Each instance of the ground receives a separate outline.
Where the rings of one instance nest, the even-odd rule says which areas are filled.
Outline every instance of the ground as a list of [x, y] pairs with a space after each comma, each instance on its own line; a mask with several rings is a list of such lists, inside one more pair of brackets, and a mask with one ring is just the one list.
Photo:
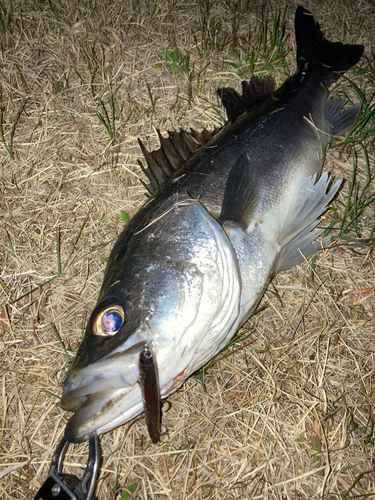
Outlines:
[[[0, 266], [0, 334], [1, 384], [0, 497], [6, 499], [32, 498], [47, 476], [51, 457], [70, 415], [59, 406], [63, 380], [83, 336], [86, 320], [95, 304], [110, 249], [124, 225], [147, 199], [140, 178], [138, 136], [151, 148], [158, 146], [156, 128], [162, 131], [221, 126], [225, 116], [215, 90], [226, 85], [239, 89], [241, 79], [272, 74], [278, 85], [295, 71], [294, 13], [298, 2], [229, 0], [180, 2], [171, 0], [91, 1], [36, 1], [10, 0], [0, 2], [0, 138]], [[374, 327], [374, 153], [375, 11], [372, 1], [325, 1], [304, 1], [330, 40], [365, 44], [365, 56], [332, 92], [363, 104], [358, 125], [349, 138], [340, 139], [327, 150], [325, 169], [346, 181], [323, 222], [332, 225], [331, 233], [341, 236], [332, 247], [301, 266], [275, 277], [261, 303], [263, 309], [243, 327], [236, 342], [170, 397], [171, 408], [164, 406], [162, 444], [151, 445], [143, 417], [101, 437], [102, 462], [96, 492], [99, 499], [224, 499], [375, 498], [374, 404], [375, 374]], [[64, 470], [80, 476], [87, 457], [87, 443], [68, 448]]]

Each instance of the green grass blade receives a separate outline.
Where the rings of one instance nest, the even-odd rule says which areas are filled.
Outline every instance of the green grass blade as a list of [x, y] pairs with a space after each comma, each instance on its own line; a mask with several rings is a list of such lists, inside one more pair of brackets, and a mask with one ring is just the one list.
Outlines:
[[63, 272], [67, 268], [69, 261], [74, 251], [82, 233], [85, 226], [88, 220], [89, 217], [89, 213], [82, 224], [78, 234], [74, 242], [71, 250], [68, 257], [65, 262], [64, 266], [63, 267]]
[[56, 233], [56, 243], [57, 261], [57, 272], [60, 277], [61, 274], [61, 268], [60, 249], [60, 233], [59, 228], [57, 228]]
[[49, 279], [33, 288], [27, 292], [23, 294], [19, 297], [11, 301], [10, 304], [13, 304], [18, 302], [27, 296], [31, 294], [40, 289], [47, 284], [53, 281], [60, 276], [56, 275]]
[[65, 347], [65, 346], [55, 325], [51, 322], [50, 323], [50, 324], [57, 339], [65, 353], [66, 357], [67, 357], [70, 364], [72, 364], [72, 359], [67, 350]]
[[137, 482], [131, 485], [127, 486], [125, 490], [121, 495], [120, 499], [118, 500], [130, 500], [137, 487], [138, 483], [138, 480]]

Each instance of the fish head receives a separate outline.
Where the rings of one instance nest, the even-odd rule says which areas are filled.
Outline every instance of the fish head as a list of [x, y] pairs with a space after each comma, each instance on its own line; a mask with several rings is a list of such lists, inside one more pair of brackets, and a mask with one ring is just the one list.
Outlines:
[[[128, 316], [125, 299], [119, 295], [112, 294], [97, 303], [87, 324], [84, 338], [68, 376], [64, 384], [61, 405], [66, 410], [74, 412], [73, 416], [69, 419], [65, 432], [66, 439], [71, 442], [80, 442], [86, 440], [93, 433], [100, 434], [106, 431], [107, 421], [116, 421], [122, 414], [130, 411], [130, 418], [142, 412], [142, 407], [139, 403], [138, 368], [138, 361], [139, 353], [148, 345], [149, 339], [144, 329], [140, 328], [132, 329]], [[123, 401], [126, 394], [126, 406], [121, 408], [121, 412], [117, 411], [119, 401]]]
[[128, 263], [132, 273], [125, 273], [95, 307], [87, 324], [85, 335], [68, 378], [65, 382], [62, 403], [63, 408], [75, 412], [67, 424], [65, 435], [70, 442], [84, 441], [94, 432], [101, 434], [135, 417], [143, 411], [143, 406], [139, 378], [138, 362], [141, 351], [148, 348], [155, 352], [157, 361], [160, 365], [159, 381], [162, 393], [167, 394], [178, 388], [185, 378], [184, 374], [195, 347], [194, 339], [188, 339], [184, 334], [193, 317], [199, 313], [199, 301], [195, 299], [201, 284], [201, 274], [189, 266], [173, 266], [151, 263], [147, 266], [144, 259], [132, 258]]
[[[148, 236], [147, 229], [134, 237], [130, 248], [116, 265], [112, 265], [117, 252], [112, 253], [98, 302], [88, 321], [84, 338], [63, 389], [62, 408], [75, 412], [66, 425], [65, 437], [72, 443], [87, 440], [94, 432], [98, 435], [113, 429], [142, 413], [143, 404], [139, 378], [139, 355], [146, 347], [153, 352], [157, 368], [161, 398], [177, 390], [190, 375], [216, 354], [230, 332], [235, 331], [239, 308], [240, 282], [239, 272], [233, 248], [221, 227], [197, 201], [180, 209], [172, 207], [162, 218], [163, 230], [153, 227]], [[171, 234], [168, 223], [175, 226], [174, 239], [163, 237]], [[185, 241], [191, 228], [191, 246]]]

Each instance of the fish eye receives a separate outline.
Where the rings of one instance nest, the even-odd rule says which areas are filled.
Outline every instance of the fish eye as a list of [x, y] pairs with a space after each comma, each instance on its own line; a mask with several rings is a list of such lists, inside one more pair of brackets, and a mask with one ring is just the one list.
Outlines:
[[95, 321], [93, 330], [94, 334], [102, 336], [111, 336], [116, 334], [120, 330], [124, 323], [124, 319], [125, 315], [122, 307], [118, 305], [112, 305], [107, 307], [99, 313]]

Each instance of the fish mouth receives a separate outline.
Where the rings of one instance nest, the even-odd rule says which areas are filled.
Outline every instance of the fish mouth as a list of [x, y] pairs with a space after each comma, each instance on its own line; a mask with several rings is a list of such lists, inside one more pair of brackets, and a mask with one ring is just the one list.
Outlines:
[[83, 368], [73, 369], [64, 385], [61, 405], [64, 410], [75, 412], [69, 420], [65, 430], [65, 437], [69, 442], [76, 443], [87, 440], [92, 433], [99, 435], [115, 428], [143, 412], [141, 389], [138, 383], [139, 377], [138, 361], [140, 352], [149, 344], [148, 340], [145, 336], [136, 334], [123, 345], [118, 348], [100, 361], [94, 363]]

